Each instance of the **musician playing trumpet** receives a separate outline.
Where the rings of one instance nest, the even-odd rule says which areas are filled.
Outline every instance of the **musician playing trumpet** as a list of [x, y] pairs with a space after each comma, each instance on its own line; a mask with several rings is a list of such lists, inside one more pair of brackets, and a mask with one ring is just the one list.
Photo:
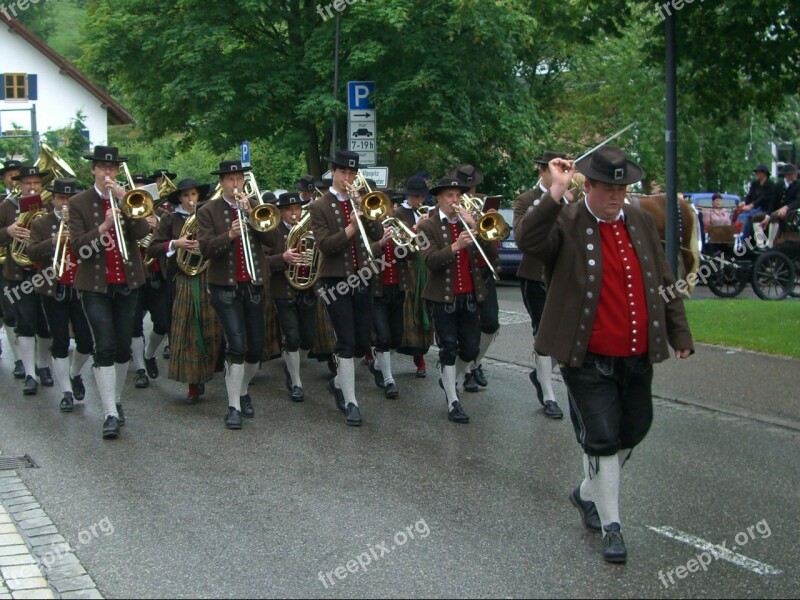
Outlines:
[[[127, 219], [117, 205], [125, 196], [125, 189], [116, 182], [120, 167], [127, 159], [118, 156], [118, 148], [109, 146], [95, 146], [93, 154], [83, 156], [90, 162], [95, 184], [89, 189], [74, 196], [69, 203], [69, 233], [70, 245], [80, 258], [74, 285], [81, 293], [81, 302], [92, 332], [94, 341], [94, 373], [105, 416], [103, 431], [103, 439], [116, 439], [125, 420], [121, 399], [131, 355], [131, 342], [139, 288], [145, 283], [145, 270], [141, 255], [136, 250], [137, 241], [147, 235], [149, 227], [145, 219]], [[121, 243], [129, 250], [129, 261], [122, 260]]]
[[418, 223], [419, 233], [427, 237], [429, 244], [421, 251], [427, 270], [427, 280], [423, 295], [431, 308], [439, 351], [441, 369], [439, 385], [445, 392], [449, 420], [456, 423], [469, 423], [469, 417], [464, 410], [457, 392], [456, 383], [466, 372], [470, 363], [479, 356], [481, 332], [478, 304], [486, 299], [487, 289], [483, 276], [473, 277], [473, 273], [481, 273], [479, 262], [480, 253], [474, 241], [475, 237], [465, 227], [475, 230], [475, 223], [469, 212], [460, 205], [460, 196], [470, 188], [456, 178], [444, 177], [429, 192], [437, 199], [438, 205], [427, 218]]
[[[81, 375], [81, 369], [91, 355], [93, 348], [92, 334], [78, 294], [73, 285], [77, 271], [77, 257], [70, 247], [67, 223], [69, 199], [79, 192], [75, 179], [56, 179], [51, 187], [44, 188], [52, 193], [53, 211], [33, 221], [31, 227], [27, 254], [32, 261], [39, 264], [39, 271], [44, 277], [33, 279], [35, 290], [40, 296], [44, 312], [52, 338], [51, 351], [55, 383], [63, 394], [59, 406], [60, 412], [73, 412], [75, 400], [82, 401], [86, 394]], [[76, 346], [71, 363], [68, 356], [70, 341], [70, 324], [75, 337]]]
[[177, 259], [179, 249], [199, 252], [199, 243], [195, 237], [183, 231], [187, 220], [194, 215], [207, 196], [210, 185], [197, 183], [194, 179], [188, 178], [180, 181], [176, 190], [169, 194], [166, 203], [174, 208], [162, 216], [147, 251], [147, 257], [156, 259], [161, 266], [161, 272], [165, 273], [168, 287], [174, 290], [169, 333], [171, 346], [168, 375], [169, 379], [188, 384], [188, 391], [185, 400], [186, 404], [197, 404], [204, 392], [205, 383], [212, 379], [220, 352], [222, 340], [222, 331], [208, 293], [206, 269], [192, 275], [180, 269]]
[[283, 341], [284, 370], [286, 375], [286, 385], [290, 393], [289, 399], [294, 402], [300, 402], [304, 400], [303, 386], [300, 375], [300, 350], [310, 351], [315, 341], [317, 333], [317, 299], [313, 288], [299, 290], [290, 285], [284, 274], [290, 265], [300, 265], [304, 262], [301, 253], [294, 247], [287, 248], [287, 237], [300, 219], [303, 207], [307, 202], [303, 200], [301, 192], [288, 192], [281, 195], [272, 203], [280, 209], [281, 223], [277, 228], [270, 232], [270, 240], [267, 244], [266, 252], [271, 272], [269, 291], [271, 299], [275, 307]]
[[[226, 429], [242, 429], [242, 416], [253, 417], [255, 413], [248, 387], [260, 364], [265, 340], [265, 278], [268, 273], [263, 247], [268, 241], [268, 232], [255, 231], [246, 220], [259, 200], [249, 200], [243, 192], [246, 172], [252, 169], [237, 160], [224, 160], [212, 174], [218, 175], [223, 194], [219, 198], [207, 202], [197, 213], [198, 226], [197, 235], [203, 257], [209, 260], [208, 283], [212, 303], [219, 318], [227, 345], [227, 369], [225, 378], [228, 401], [228, 411], [224, 418]], [[243, 240], [245, 230], [248, 243]]]

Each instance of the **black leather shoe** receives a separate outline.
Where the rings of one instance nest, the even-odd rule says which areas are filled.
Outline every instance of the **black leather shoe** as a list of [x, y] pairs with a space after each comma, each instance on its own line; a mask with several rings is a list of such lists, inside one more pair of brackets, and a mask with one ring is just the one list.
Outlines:
[[155, 357], [149, 359], [145, 357], [144, 361], [146, 368], [147, 374], [150, 379], [155, 379], [159, 376], [159, 371]]
[[572, 504], [580, 511], [583, 525], [587, 530], [599, 533], [602, 531], [601, 522], [594, 502], [582, 500], [580, 496], [580, 485], [571, 492], [569, 498]]
[[126, 423], [125, 413], [124, 413], [122, 405], [119, 403], [116, 404], [116, 409], [118, 413], [118, 422], [120, 427], [125, 425]]
[[13, 372], [13, 376], [18, 379], [26, 379], [26, 372], [22, 360], [15, 360], [15, 366]]
[[473, 377], [476, 383], [481, 387], [487, 388], [488, 382], [484, 374], [482, 369], [482, 365], [477, 365], [479, 366], [471, 371]]
[[119, 422], [117, 418], [113, 416], [108, 416], [105, 420], [102, 433], [103, 439], [116, 439], [120, 434], [120, 429]]
[[537, 379], [536, 368], [529, 373], [529, 378], [531, 382], [534, 386], [536, 390], [538, 400], [542, 406], [545, 406], [544, 397], [543, 391], [541, 385]]
[[74, 399], [80, 401], [84, 399], [85, 395], [85, 387], [80, 374], [75, 377], [71, 377], [70, 380]]
[[625, 563], [627, 558], [627, 552], [621, 532], [619, 523], [614, 522], [609, 524], [604, 527], [605, 534], [603, 538], [603, 547], [602, 556], [606, 562], [615, 563]]
[[253, 405], [252, 400], [249, 394], [240, 397], [241, 411], [242, 415], [249, 418], [253, 418], [255, 413]]
[[25, 383], [23, 389], [23, 395], [36, 395], [38, 391], [38, 384], [35, 378], [29, 375], [25, 378]]
[[375, 368], [373, 364], [369, 363], [368, 366], [370, 371], [373, 375], [376, 385], [380, 388], [385, 388], [384, 377], [381, 371]]
[[448, 413], [448, 420], [457, 423], [469, 423], [469, 417], [464, 411], [459, 401], [457, 401], [452, 404]]
[[62, 412], [74, 412], [74, 405], [73, 394], [70, 392], [65, 392], [61, 401], [60, 400], [59, 409]]
[[231, 429], [242, 429], [242, 419], [241, 412], [233, 407], [228, 406], [228, 411], [224, 419], [226, 428]]
[[345, 410], [346, 424], [349, 426], [362, 426], [362, 418], [358, 406], [351, 402], [352, 403], [347, 404], [346, 411]]
[[135, 387], [141, 389], [149, 387], [149, 380], [146, 373], [145, 369], [138, 369], [134, 378], [134, 383]]
[[328, 389], [331, 394], [334, 395], [336, 405], [339, 410], [343, 413], [345, 413], [345, 402], [344, 397], [342, 391], [335, 386], [334, 380], [333, 378], [328, 381]]
[[479, 391], [479, 387], [472, 373], [470, 372], [465, 373], [465, 374], [463, 387], [464, 391], [474, 393]]
[[170, 346], [169, 344], [165, 344], [163, 349], [162, 358], [166, 360], [170, 359]]
[[288, 368], [285, 363], [283, 366], [283, 370], [285, 375], [285, 384], [288, 390], [291, 392], [293, 391], [292, 381], [291, 376], [289, 372]]
[[555, 401], [551, 400], [546, 400], [544, 404], [544, 413], [547, 418], [554, 419], [563, 419], [563, 412]]
[[385, 397], [388, 399], [397, 399], [399, 396], [399, 392], [395, 383], [391, 382], [385, 386]]
[[54, 380], [52, 376], [51, 371], [49, 367], [44, 367], [36, 369], [41, 385], [45, 387], [54, 387]]
[[[446, 406], [450, 407], [449, 406], [449, 400], [448, 400], [446, 392], [444, 389], [443, 383], [441, 378], [440, 377], [438, 384], [439, 382], [439, 387], [444, 391], [445, 391], [445, 400]], [[460, 401], [460, 396], [456, 390], [456, 396], [459, 401]]]
[[294, 402], [304, 402], [304, 394], [302, 388], [299, 386], [293, 386], [292, 391], [290, 395], [290, 400]]

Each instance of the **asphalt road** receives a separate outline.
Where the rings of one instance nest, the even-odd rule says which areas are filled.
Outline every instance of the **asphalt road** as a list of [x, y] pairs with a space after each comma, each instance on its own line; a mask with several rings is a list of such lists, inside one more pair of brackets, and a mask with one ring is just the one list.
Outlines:
[[[489, 388], [462, 398], [472, 423], [458, 426], [446, 420], [444, 395], [436, 384], [434, 354], [428, 355], [429, 379], [415, 380], [410, 358], [400, 356], [393, 365], [402, 397], [392, 402], [383, 398], [365, 367], [357, 369], [357, 390], [366, 424], [348, 429], [325, 388], [328, 373], [325, 364], [303, 363], [306, 403], [289, 403], [279, 362], [265, 364], [251, 389], [257, 414], [240, 432], [225, 430], [222, 420], [226, 405], [222, 378], [209, 383], [205, 400], [197, 406], [183, 405], [184, 388], [166, 378], [167, 362], [158, 359], [163, 374], [146, 390], [126, 389], [125, 406], [128, 423], [115, 443], [101, 440], [102, 417], [91, 374], [86, 369], [87, 402], [73, 414], [59, 414], [57, 392], [42, 388], [36, 397], [23, 397], [7, 351], [0, 360], [0, 450], [6, 454], [32, 454], [42, 468], [20, 470], [21, 477], [67, 539], [105, 597], [552, 597], [799, 597], [796, 499], [800, 496], [800, 411], [795, 406], [799, 362], [703, 346], [689, 361], [671, 361], [656, 370], [656, 422], [623, 471], [622, 515], [629, 560], [623, 567], [603, 563], [599, 536], [585, 532], [567, 496], [582, 476], [580, 453], [570, 422], [545, 420], [527, 377], [531, 332], [517, 286], [505, 283], [500, 289], [502, 328], [485, 364]], [[703, 541], [727, 547], [696, 572]], [[566, 410], [565, 390], [559, 379], [555, 385], [560, 405]]]

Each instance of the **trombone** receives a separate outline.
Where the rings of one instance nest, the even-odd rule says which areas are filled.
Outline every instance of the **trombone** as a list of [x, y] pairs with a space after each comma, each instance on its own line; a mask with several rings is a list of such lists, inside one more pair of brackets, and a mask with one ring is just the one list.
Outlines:
[[501, 279], [480, 244], [464, 219], [461, 211], [466, 210], [475, 219], [478, 235], [482, 241], [494, 241], [508, 237], [510, 231], [504, 219], [499, 214], [489, 213], [481, 214], [482, 204], [480, 199], [463, 194], [460, 203], [456, 208], [456, 213], [462, 225], [467, 232], [496, 281]]
[[[255, 258], [251, 246], [248, 226], [259, 232], [267, 232], [277, 227], [280, 222], [280, 213], [275, 205], [262, 203], [261, 194], [254, 176], [249, 170], [245, 175], [245, 182], [243, 188], [243, 196], [239, 193], [238, 188], [234, 188], [233, 195], [237, 202], [237, 212], [243, 249], [246, 270], [253, 282], [258, 280]], [[249, 200], [255, 197], [258, 206], [252, 207], [249, 217], [242, 203], [247, 203], [249, 208]]]
[[388, 195], [383, 192], [372, 190], [361, 170], [359, 170], [352, 185], [345, 184], [347, 188], [348, 196], [351, 205], [352, 215], [356, 223], [359, 234], [366, 249], [370, 261], [374, 261], [374, 254], [358, 213], [358, 208], [355, 203], [355, 198], [360, 195], [361, 190], [365, 190], [366, 194], [361, 199], [361, 209], [366, 219], [373, 220], [383, 220], [389, 212], [391, 201]]
[[[153, 214], [154, 210], [153, 194], [145, 188], [134, 188], [133, 179], [126, 163], [121, 163], [130, 189], [120, 203], [112, 203], [115, 234], [117, 243], [123, 262], [130, 264], [130, 255], [124, 236], [123, 226], [120, 213], [131, 219], [145, 218]], [[114, 197], [111, 191], [114, 181], [110, 178], [106, 178], [106, 186], [109, 190], [109, 196]]]
[[63, 233], [68, 230], [68, 205], [65, 204], [60, 210], [60, 224], [57, 233], [57, 237], [53, 260], [52, 268], [59, 279], [63, 276], [67, 269], [69, 257], [69, 245], [68, 240], [63, 240]]

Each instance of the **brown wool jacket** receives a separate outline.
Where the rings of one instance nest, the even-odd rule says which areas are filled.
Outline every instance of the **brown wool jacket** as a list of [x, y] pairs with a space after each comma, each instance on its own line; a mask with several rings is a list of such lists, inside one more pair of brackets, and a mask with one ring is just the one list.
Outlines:
[[[514, 237], [519, 247], [519, 239], [523, 236], [522, 227], [523, 218], [533, 206], [538, 205], [543, 194], [541, 189], [538, 185], [531, 190], [519, 195], [515, 200], [513, 206], [513, 225]], [[546, 281], [545, 269], [543, 263], [529, 253], [523, 253], [521, 261], [516, 274], [518, 278], [542, 282]]]
[[[208, 202], [197, 211], [198, 227], [198, 239], [203, 257], [210, 260], [208, 271], [208, 283], [225, 286], [236, 286], [235, 241], [228, 236], [233, 222], [228, 203], [221, 197]], [[268, 270], [262, 246], [268, 242], [270, 232], [259, 232], [249, 228], [250, 245], [256, 266], [256, 280], [251, 283], [263, 286], [268, 276]], [[251, 199], [250, 205], [254, 207], [258, 204]]]
[[[355, 242], [360, 266], [367, 266], [369, 261], [365, 245], [358, 231], [353, 237], [348, 239], [344, 230], [346, 226], [343, 213], [338, 199], [332, 192], [328, 191], [321, 197], [309, 205], [311, 217], [311, 229], [314, 234], [316, 243], [324, 256], [323, 266], [319, 277], [326, 277], [347, 278], [355, 274], [353, 266], [353, 239]], [[378, 221], [361, 218], [367, 238], [373, 242], [379, 241], [383, 234], [383, 228]]]
[[36, 292], [46, 296], [55, 297], [58, 283], [57, 275], [52, 266], [54, 256], [58, 230], [61, 222], [54, 213], [50, 213], [33, 221], [31, 227], [27, 255], [33, 262], [38, 264], [38, 272], [44, 276], [32, 280]]
[[[581, 367], [588, 347], [601, 292], [602, 272], [602, 247], [598, 221], [589, 211], [584, 201], [568, 205], [558, 204], [547, 192], [539, 204], [523, 218], [522, 236], [516, 239], [520, 249], [544, 263], [550, 276], [547, 298], [535, 344], [535, 349], [571, 367]], [[669, 357], [668, 344], [677, 350], [694, 348], [681, 297], [677, 292], [674, 297], [668, 291], [674, 287], [675, 280], [668, 266], [655, 225], [650, 215], [637, 207], [626, 205], [623, 209], [626, 227], [640, 264], [648, 313], [648, 352], [651, 363], [661, 362]]]
[[167, 243], [180, 238], [181, 231], [188, 217], [185, 213], [171, 212], [165, 212], [161, 216], [146, 253], [147, 258], [158, 260], [162, 274], [167, 281], [173, 280], [180, 270], [177, 265], [177, 247], [175, 252], [171, 257], [167, 258]]
[[[69, 203], [69, 227], [70, 243], [78, 259], [77, 273], [74, 287], [78, 290], [103, 293], [107, 291], [106, 276], [106, 252], [103, 241], [108, 239], [100, 234], [99, 228], [106, 218], [101, 198], [93, 187], [72, 197]], [[123, 264], [127, 287], [132, 290], [140, 287], [145, 282], [145, 270], [137, 242], [149, 233], [149, 226], [146, 219], [128, 219], [121, 216], [124, 239], [129, 252], [130, 264]]]
[[284, 260], [282, 256], [286, 249], [286, 243], [290, 230], [282, 220], [277, 228], [269, 232], [269, 237], [264, 248], [268, 266], [270, 273], [270, 284], [269, 289], [270, 297], [274, 299], [292, 299], [297, 297], [300, 291], [289, 285], [288, 281], [285, 275], [288, 265]]
[[[438, 209], [434, 207], [432, 214], [419, 222], [417, 227], [420, 234], [426, 241], [422, 256], [427, 268], [427, 281], [423, 293], [423, 298], [430, 301], [444, 303], [451, 303], [455, 301], [454, 287], [455, 271], [455, 255], [450, 246], [455, 240], [451, 238], [449, 226], [446, 222], [442, 220]], [[487, 288], [483, 273], [484, 269], [478, 267], [479, 252], [474, 244], [467, 247], [468, 254], [477, 302], [481, 302], [486, 298]], [[492, 242], [479, 242], [485, 251], [491, 246], [497, 246]]]

